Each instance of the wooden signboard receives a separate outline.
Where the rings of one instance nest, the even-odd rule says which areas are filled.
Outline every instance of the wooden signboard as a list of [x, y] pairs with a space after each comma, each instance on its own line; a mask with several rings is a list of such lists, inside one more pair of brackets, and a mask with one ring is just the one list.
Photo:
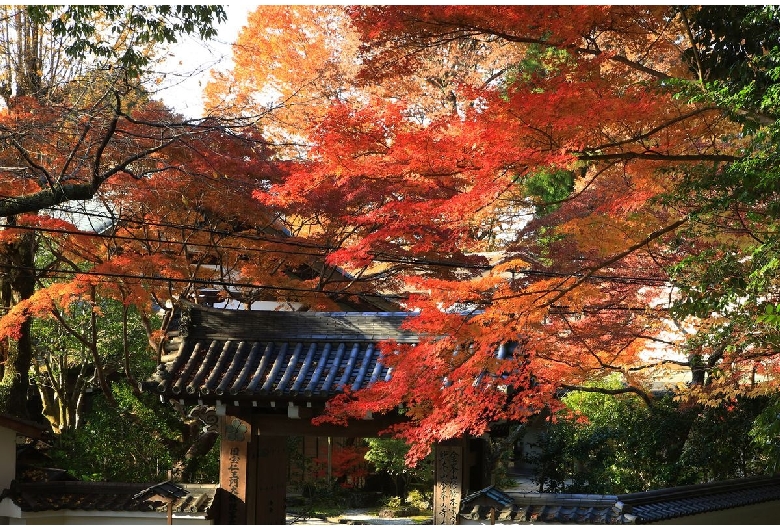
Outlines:
[[221, 492], [219, 520], [218, 524], [248, 524], [247, 497], [247, 485], [249, 478], [248, 474], [250, 469], [249, 458], [249, 445], [251, 434], [251, 425], [237, 417], [225, 416], [223, 420], [221, 432], [220, 461], [220, 480]]
[[433, 524], [456, 524], [462, 495], [464, 476], [464, 447], [460, 440], [453, 442], [447, 442], [437, 445], [435, 451], [435, 476]]

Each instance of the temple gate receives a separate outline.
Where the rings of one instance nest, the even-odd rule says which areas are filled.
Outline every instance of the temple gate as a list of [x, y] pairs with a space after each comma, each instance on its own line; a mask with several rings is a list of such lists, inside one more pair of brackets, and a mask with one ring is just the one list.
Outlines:
[[[393, 373], [380, 362], [378, 343], [389, 340], [416, 344], [418, 337], [399, 326], [410, 314], [400, 312], [340, 313], [223, 310], [181, 302], [180, 329], [170, 332], [157, 371], [144, 385], [144, 389], [181, 404], [213, 407], [220, 420], [220, 524], [284, 524], [286, 517], [287, 462], [286, 437], [299, 435], [371, 438], [404, 418], [396, 413], [352, 421], [349, 426], [313, 425], [310, 420], [323, 412], [327, 401], [346, 388], [355, 391], [379, 381], [389, 381]], [[475, 476], [470, 470], [476, 460], [467, 441], [454, 440], [436, 447], [436, 488], [434, 500], [434, 524], [454, 524], [461, 497], [466, 494]]]

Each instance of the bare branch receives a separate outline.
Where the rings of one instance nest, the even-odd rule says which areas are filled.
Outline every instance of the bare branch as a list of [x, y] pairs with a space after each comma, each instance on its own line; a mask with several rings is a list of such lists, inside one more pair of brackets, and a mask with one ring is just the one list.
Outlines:
[[643, 400], [648, 407], [653, 407], [653, 401], [649, 394], [637, 387], [629, 386], [618, 389], [610, 389], [595, 387], [590, 387], [567, 385], [561, 385], [561, 388], [572, 391], [577, 391], [597, 393], [609, 395], [620, 395], [630, 393], [636, 394], [638, 396]]

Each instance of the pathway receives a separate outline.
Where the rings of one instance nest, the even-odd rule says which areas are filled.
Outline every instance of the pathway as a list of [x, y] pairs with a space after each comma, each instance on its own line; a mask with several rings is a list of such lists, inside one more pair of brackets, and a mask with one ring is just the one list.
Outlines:
[[[305, 518], [292, 514], [287, 515], [287, 524], [304, 525], [324, 525], [345, 524], [368, 525], [410, 525], [431, 524], [431, 522], [420, 522], [417, 520], [409, 518], [381, 518], [361, 510], [347, 510], [344, 514], [326, 519], [316, 518], [317, 517]], [[511, 475], [516, 482], [517, 486], [510, 488], [506, 488], [505, 492], [538, 493], [538, 485], [531, 478], [529, 474], [523, 473], [516, 473]]]

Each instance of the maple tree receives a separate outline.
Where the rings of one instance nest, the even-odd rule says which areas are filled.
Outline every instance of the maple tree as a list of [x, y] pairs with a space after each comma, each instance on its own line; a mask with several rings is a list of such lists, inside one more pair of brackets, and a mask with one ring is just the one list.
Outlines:
[[[1, 260], [0, 293], [5, 313], [3, 317], [1, 408], [25, 417], [29, 372], [33, 355], [31, 316], [44, 313], [61, 318], [71, 301], [95, 299], [95, 286], [82, 282], [78, 287], [57, 283], [38, 290], [40, 278], [77, 273], [86, 260], [98, 258], [93, 239], [45, 210], [73, 201], [92, 199], [104, 191], [107, 197], [116, 196], [125, 187], [155, 173], [164, 163], [153, 158], [166, 148], [213, 129], [165, 113], [145, 96], [143, 74], [156, 44], [173, 41], [181, 33], [213, 34], [212, 17], [225, 18], [221, 8], [118, 6], [102, 9], [97, 6], [10, 6], [4, 9], [4, 76], [1, 93], [4, 105], [0, 117], [0, 172]], [[51, 259], [41, 265], [37, 260], [37, 251], [49, 244]], [[122, 302], [138, 301], [138, 293], [131, 288], [122, 293]], [[94, 339], [74, 333], [85, 346], [95, 348]], [[108, 388], [96, 358], [99, 385], [108, 393]], [[115, 284], [112, 292], [123, 291], [123, 286]]]
[[[1, 86], [6, 107], [0, 115], [2, 262], [3, 403], [12, 411], [22, 411], [33, 347], [32, 318], [53, 318], [90, 353], [89, 367], [110, 402], [109, 363], [94, 337], [104, 299], [135, 307], [154, 349], [162, 338], [149, 318], [150, 300], [162, 307], [169, 298], [202, 296], [207, 286], [246, 303], [272, 299], [329, 310], [385, 293], [420, 313], [408, 324], [424, 338], [418, 346], [385, 344], [385, 362], [394, 366], [392, 382], [334, 400], [324, 421], [341, 421], [373, 412], [400, 410], [410, 420], [393, 431], [413, 443], [409, 461], [420, 460], [437, 440], [488, 433], [499, 421], [519, 422], [560, 406], [560, 392], [580, 389], [608, 394], [633, 393], [651, 405], [650, 382], [672, 365], [689, 370], [694, 385], [684, 394], [713, 405], [737, 396], [772, 392], [778, 336], [776, 197], [776, 9], [731, 6], [732, 24], [721, 24], [723, 7], [611, 6], [260, 6], [237, 41], [235, 69], [218, 75], [208, 89], [211, 118], [185, 121], [151, 99], [140, 81], [158, 42], [169, 42], [179, 31], [209, 34], [209, 26], [185, 22], [190, 17], [203, 22], [214, 12], [155, 6], [25, 9], [8, 18], [29, 29], [29, 38], [74, 39], [50, 49], [81, 59], [64, 78], [41, 76], [41, 49], [5, 71], [20, 73]], [[102, 200], [111, 230], [89, 235], [43, 210], [88, 197]], [[94, 40], [96, 28], [121, 27], [115, 48]], [[622, 375], [619, 387], [589, 386], [609, 372]], [[71, 325], [76, 310], [83, 310], [91, 335]], [[670, 360], [651, 357], [654, 344], [678, 355]], [[131, 376], [131, 354], [124, 343], [124, 375]], [[183, 25], [159, 23], [170, 15], [183, 16]], [[137, 8], [136, 27], [121, 24]], [[59, 21], [47, 31], [37, 16]], [[761, 47], [744, 35], [760, 35]]]
[[[258, 200], [283, 216], [294, 239], [328, 248], [326, 261], [402, 298], [405, 306], [421, 313], [408, 324], [425, 338], [418, 346], [386, 345], [385, 361], [394, 367], [393, 381], [334, 400], [326, 422], [402, 408], [410, 420], [395, 431], [414, 443], [410, 461], [422, 458], [433, 442], [466, 434], [481, 435], [497, 420], [521, 421], [559, 404], [560, 391], [585, 388], [582, 383], [618, 371], [624, 378], [621, 388], [587, 388], [606, 393], [635, 393], [651, 404], [650, 381], [672, 365], [690, 370], [703, 401], [774, 388], [744, 375], [772, 373], [776, 340], [768, 323], [755, 338], [756, 315], [774, 302], [774, 225], [771, 216], [774, 200], [774, 80], [774, 51], [711, 46], [715, 42], [737, 43], [752, 26], [773, 31], [776, 13], [769, 8], [746, 8], [737, 29], [717, 26], [722, 7], [616, 6], [361, 6], [327, 10], [341, 25], [351, 22], [345, 49], [359, 51], [346, 68], [338, 46], [326, 46], [330, 33], [312, 29], [320, 11], [260, 10], [236, 45], [237, 67], [213, 86], [212, 103], [229, 102], [239, 115], [289, 116], [306, 106], [287, 140], [297, 142], [285, 178], [256, 193]], [[281, 53], [301, 32], [315, 45], [312, 55], [297, 49], [289, 57]], [[651, 357], [654, 344], [678, 355], [664, 359]], [[271, 78], [280, 98], [268, 98], [263, 80]], [[741, 324], [733, 318], [734, 302], [744, 300]], [[295, 32], [285, 31], [293, 14], [297, 17]], [[352, 41], [355, 30], [362, 41], [358, 48]]]
[[345, 489], [361, 488], [364, 484], [366, 478], [369, 474], [369, 466], [365, 458], [367, 448], [358, 443], [342, 443], [334, 446], [329, 457], [325, 458], [314, 458], [312, 462], [314, 475], [316, 479], [325, 483], [329, 487], [336, 484]]
[[[153, 99], [144, 78], [157, 44], [170, 39], [165, 28], [145, 17], [169, 13], [171, 6], [138, 7], [142, 12], [88, 8], [54, 18], [88, 25], [85, 30], [60, 32], [59, 25], [48, 30], [20, 10], [18, 18], [53, 40], [75, 38], [70, 47], [55, 47], [75, 53], [73, 75], [39, 80], [40, 91], [19, 88], [6, 96], [7, 107], [0, 116], [3, 199], [0, 203], [5, 260], [6, 311], [0, 320], [4, 362], [1, 408], [25, 416], [28, 406], [28, 380], [34, 383], [43, 402], [43, 414], [64, 444], [81, 438], [84, 421], [102, 424], [103, 418], [80, 416], [86, 393], [96, 387], [102, 392], [99, 402], [115, 408], [119, 426], [133, 425], [138, 412], [128, 413], [117, 394], [117, 379], [124, 379], [138, 393], [137, 377], [149, 373], [149, 365], [160, 361], [164, 332], [154, 314], [171, 300], [209, 296], [240, 301], [248, 306], [259, 299], [336, 308], [340, 297], [351, 298], [356, 290], [334, 267], [324, 276], [316, 263], [327, 249], [289, 240], [279, 217], [252, 198], [252, 193], [277, 180], [281, 175], [264, 134], [252, 120], [212, 117], [184, 120]], [[181, 409], [178, 448], [171, 448], [173, 473], [182, 480], [191, 479], [200, 458], [215, 443], [216, 432], [202, 429], [201, 421]], [[124, 26], [117, 46], [94, 50], [93, 25], [118, 24], [135, 12], [139, 27]], [[83, 210], [81, 223], [70, 217], [89, 198], [93, 208]], [[98, 56], [93, 64], [78, 56], [86, 51]], [[11, 283], [22, 276], [25, 291]], [[136, 42], [141, 44], [133, 53], [123, 53]], [[170, 25], [177, 33], [194, 29]], [[197, 19], [212, 11], [191, 15]]]

